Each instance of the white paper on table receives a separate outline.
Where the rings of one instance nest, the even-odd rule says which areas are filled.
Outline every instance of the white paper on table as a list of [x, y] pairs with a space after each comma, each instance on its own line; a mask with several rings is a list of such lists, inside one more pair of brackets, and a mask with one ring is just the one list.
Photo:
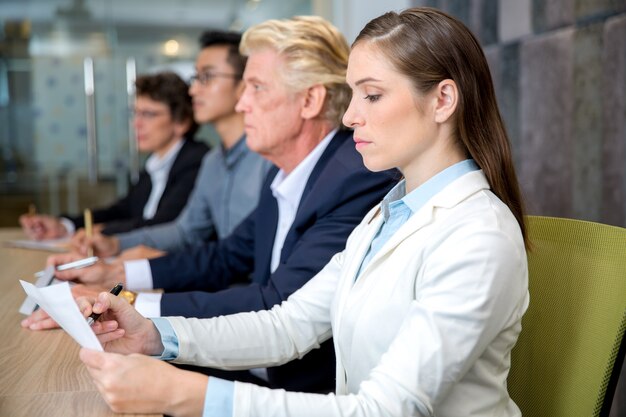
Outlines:
[[[54, 266], [48, 266], [37, 278], [37, 280], [34, 285], [39, 288], [47, 286], [51, 284], [54, 280], [54, 274], [55, 270]], [[26, 315], [29, 315], [33, 313], [37, 307], [37, 302], [33, 297], [27, 296], [26, 298], [20, 307], [19, 312]]]
[[103, 351], [103, 349], [95, 334], [80, 311], [72, 296], [68, 282], [64, 282], [60, 284], [39, 288], [27, 282], [20, 280], [21, 285], [29, 296], [33, 298], [42, 309], [47, 313], [81, 346], [86, 348]]
[[29, 239], [18, 239], [5, 241], [4, 244], [7, 246], [28, 249], [41, 250], [55, 252], [67, 252], [69, 243], [71, 239], [67, 237], [63, 237], [65, 238], [42, 240], [38, 241]]

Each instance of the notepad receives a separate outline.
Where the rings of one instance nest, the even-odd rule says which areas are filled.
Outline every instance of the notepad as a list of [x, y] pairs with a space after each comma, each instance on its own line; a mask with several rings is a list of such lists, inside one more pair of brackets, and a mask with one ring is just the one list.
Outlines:
[[102, 346], [91, 328], [87, 323], [72, 296], [70, 287], [68, 282], [39, 288], [27, 282], [20, 280], [21, 284], [28, 296], [35, 300], [37, 304], [53, 318], [80, 346], [91, 349], [103, 351]]

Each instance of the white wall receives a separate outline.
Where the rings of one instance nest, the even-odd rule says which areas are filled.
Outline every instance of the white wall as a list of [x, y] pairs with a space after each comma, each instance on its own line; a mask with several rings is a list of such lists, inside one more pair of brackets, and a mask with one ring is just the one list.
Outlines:
[[[313, 12], [329, 18], [342, 32], [346, 38], [349, 44], [351, 44], [365, 24], [374, 18], [379, 16], [388, 11], [399, 11], [411, 7], [413, 2], [409, 0], [387, 0], [383, 1], [379, 0], [319, 0], [313, 2], [314, 9]], [[318, 3], [331, 3], [331, 8], [332, 16], [330, 16], [317, 12], [316, 8]], [[328, 4], [324, 5], [328, 9]], [[325, 10], [321, 9], [322, 13]]]

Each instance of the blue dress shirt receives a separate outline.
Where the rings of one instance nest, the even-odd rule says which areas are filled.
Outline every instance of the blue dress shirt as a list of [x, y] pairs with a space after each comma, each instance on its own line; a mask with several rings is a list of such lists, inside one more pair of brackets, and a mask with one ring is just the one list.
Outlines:
[[374, 256], [400, 227], [430, 199], [455, 180], [466, 174], [479, 168], [473, 159], [469, 159], [457, 163], [445, 169], [408, 194], [406, 194], [406, 184], [404, 180], [397, 184], [384, 198], [381, 204], [381, 209], [383, 217], [383, 222], [381, 227], [374, 238], [358, 272], [357, 277]]
[[[202, 416], [233, 416], [234, 382], [215, 377], [211, 377], [206, 392]], [[178, 339], [171, 325], [168, 320], [161, 318], [151, 318], [160, 334], [162, 342], [164, 346], [164, 350], [159, 359], [164, 360], [173, 360], [178, 356], [179, 350]]]

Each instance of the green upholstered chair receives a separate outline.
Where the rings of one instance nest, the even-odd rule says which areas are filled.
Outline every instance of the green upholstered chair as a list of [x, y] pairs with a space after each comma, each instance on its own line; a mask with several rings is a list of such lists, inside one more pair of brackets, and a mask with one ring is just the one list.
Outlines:
[[626, 325], [626, 229], [590, 222], [559, 218], [527, 216], [528, 233], [532, 247], [528, 255], [530, 305], [522, 321], [522, 330], [518, 341], [512, 352], [511, 370], [508, 379], [508, 390], [525, 417], [579, 417], [608, 416], [615, 388], [624, 358], [624, 332]]

